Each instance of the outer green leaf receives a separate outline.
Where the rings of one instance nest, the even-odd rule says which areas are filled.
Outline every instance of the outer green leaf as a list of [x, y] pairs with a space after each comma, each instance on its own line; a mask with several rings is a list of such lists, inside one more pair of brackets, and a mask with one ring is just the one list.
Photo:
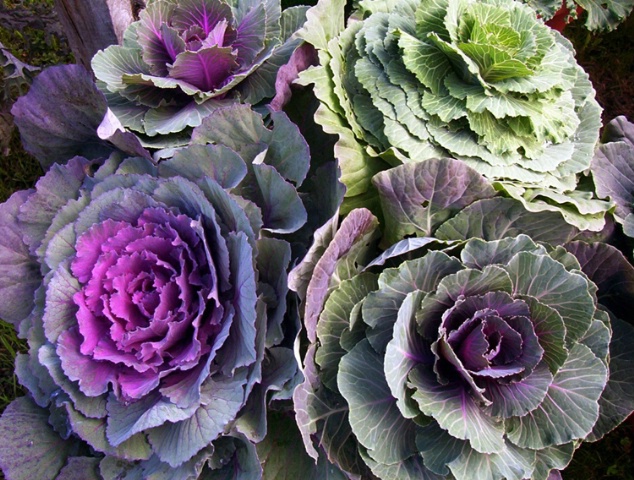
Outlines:
[[631, 357], [631, 346], [634, 339], [634, 328], [628, 323], [612, 316], [611, 323], [613, 333], [610, 343], [609, 374], [609, 380], [599, 401], [600, 415], [589, 438], [590, 442], [596, 440], [614, 428], [634, 412], [634, 361]]
[[434, 361], [430, 358], [431, 348], [417, 333], [416, 312], [420, 305], [424, 296], [424, 292], [416, 291], [408, 294], [401, 306], [393, 330], [393, 336], [387, 345], [384, 362], [384, 375], [392, 394], [395, 398], [402, 415], [406, 418], [414, 418], [421, 414], [416, 403], [411, 398], [407, 385], [409, 372], [420, 363], [430, 365]]
[[506, 430], [509, 440], [520, 447], [539, 449], [551, 446], [562, 445], [578, 438], [585, 438], [592, 430], [599, 415], [598, 401], [607, 381], [607, 368], [594, 356], [589, 348], [581, 344], [576, 344], [570, 350], [568, 358], [556, 374], [545, 399], [539, 407], [524, 417], [511, 418], [506, 421]]
[[317, 336], [321, 346], [317, 351], [315, 359], [321, 370], [320, 376], [321, 382], [333, 391], [337, 391], [336, 378], [340, 359], [346, 352], [340, 344], [343, 332], [351, 329], [351, 314], [356, 305], [364, 299], [368, 293], [377, 289], [377, 278], [375, 274], [363, 273], [342, 282], [327, 299], [317, 325]]
[[381, 357], [375, 352], [367, 341], [362, 341], [341, 359], [338, 377], [338, 387], [350, 406], [349, 422], [359, 442], [368, 449], [368, 453], [376, 462], [391, 464], [399, 462], [416, 453], [415, 444], [416, 424], [402, 416], [385, 380]]
[[566, 329], [566, 344], [571, 345], [582, 337], [592, 323], [595, 306], [595, 302], [589, 291], [588, 281], [585, 276], [566, 271], [562, 265], [549, 257], [544, 255], [539, 256], [526, 252], [520, 252], [511, 260], [506, 268], [513, 280], [515, 294], [531, 296], [548, 306], [556, 310], [563, 318]]
[[459, 439], [468, 440], [473, 449], [479, 452], [488, 454], [501, 453], [505, 449], [503, 425], [501, 419], [489, 416], [481, 408], [472, 397], [465, 385], [460, 382], [451, 383], [444, 385], [439, 383], [433, 370], [426, 366], [419, 366], [411, 371], [409, 387], [414, 389], [413, 397], [418, 403], [420, 410], [427, 415], [432, 416], [442, 428], [448, 431], [451, 436]]
[[[554, 244], [560, 244], [569, 241], [577, 234], [578, 230], [565, 222], [560, 214], [552, 212], [533, 213], [529, 212], [517, 201], [498, 197], [479, 201], [467, 207], [457, 215], [440, 226], [436, 233], [437, 237], [443, 239], [465, 239], [477, 237], [487, 240], [501, 239], [506, 236], [515, 236], [522, 233], [528, 235], [534, 240]], [[498, 215], [502, 211], [506, 214]]]

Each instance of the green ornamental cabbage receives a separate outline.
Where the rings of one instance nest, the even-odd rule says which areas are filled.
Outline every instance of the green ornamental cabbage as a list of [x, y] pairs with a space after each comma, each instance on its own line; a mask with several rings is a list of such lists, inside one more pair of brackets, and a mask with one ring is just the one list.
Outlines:
[[299, 35], [318, 49], [320, 65], [305, 71], [300, 78], [304, 84], [314, 84], [321, 106], [315, 117], [327, 132], [339, 135], [336, 152], [342, 167], [342, 179], [348, 188], [345, 211], [376, 198], [371, 186], [371, 176], [394, 165], [443, 157], [458, 158], [496, 183], [496, 188], [523, 202], [530, 211], [560, 210], [569, 222], [583, 229], [600, 230], [608, 203], [594, 200], [591, 193], [575, 191], [581, 173], [589, 167], [600, 126], [600, 109], [587, 74], [577, 65], [571, 44], [537, 18], [532, 8], [513, 0], [362, 0], [344, 29], [343, 0], [323, 0], [307, 13], [308, 20]]
[[289, 285], [304, 298], [304, 322], [309, 343], [304, 359], [304, 382], [294, 392], [295, 408], [307, 451], [316, 459], [324, 456], [352, 478], [396, 480], [524, 480], [557, 480], [582, 441], [595, 441], [624, 420], [634, 409], [633, 355], [634, 327], [622, 320], [629, 317], [634, 270], [620, 251], [606, 244], [575, 241], [554, 248], [522, 234], [508, 238], [442, 242], [421, 249], [406, 238], [373, 260], [378, 222], [367, 209], [354, 209], [341, 223], [321, 232], [313, 250], [292, 273]]

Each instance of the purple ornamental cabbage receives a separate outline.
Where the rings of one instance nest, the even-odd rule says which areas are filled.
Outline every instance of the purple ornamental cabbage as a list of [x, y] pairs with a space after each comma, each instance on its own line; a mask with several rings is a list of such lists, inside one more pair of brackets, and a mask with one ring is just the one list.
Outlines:
[[288, 237], [306, 224], [306, 211], [297, 191], [308, 171], [308, 146], [284, 113], [274, 114], [272, 130], [247, 106], [236, 105], [217, 110], [193, 133], [198, 142], [157, 165], [143, 158], [126, 158], [114, 153], [105, 163], [76, 157], [63, 166], [54, 164], [32, 190], [16, 192], [0, 209], [3, 236], [0, 240], [0, 317], [14, 324], [20, 335], [28, 340], [29, 351], [16, 359], [17, 376], [29, 394], [11, 403], [0, 420], [0, 465], [8, 479], [221, 478], [261, 478], [262, 470], [255, 446], [267, 434], [266, 407], [271, 400], [289, 399], [298, 371], [291, 346], [300, 323], [295, 312], [287, 309], [287, 271], [293, 258]]
[[305, 381], [294, 392], [297, 419], [308, 453], [315, 459], [325, 456], [351, 478], [493, 480], [557, 480], [582, 441], [595, 441], [624, 420], [634, 409], [633, 326], [619, 319], [630, 309], [634, 270], [621, 253], [610, 245], [573, 242], [557, 249], [522, 234], [488, 241], [476, 237], [466, 241], [428, 242], [427, 248], [410, 248], [411, 239], [404, 240], [376, 259], [377, 221], [366, 209], [355, 209], [337, 227], [334, 223], [321, 231], [312, 250], [291, 275], [290, 285], [304, 297], [304, 321], [309, 344], [304, 360]]
[[111, 46], [95, 55], [92, 62], [92, 67], [111, 108], [125, 127], [150, 136], [169, 134], [199, 125], [203, 117], [222, 104], [236, 101], [255, 104], [275, 95], [275, 81], [278, 68], [287, 62], [293, 52], [301, 42], [292, 35], [304, 22], [306, 7], [291, 7], [282, 12], [279, 0], [148, 0], [146, 9], [140, 13], [140, 20], [130, 25], [124, 35], [123, 44]]

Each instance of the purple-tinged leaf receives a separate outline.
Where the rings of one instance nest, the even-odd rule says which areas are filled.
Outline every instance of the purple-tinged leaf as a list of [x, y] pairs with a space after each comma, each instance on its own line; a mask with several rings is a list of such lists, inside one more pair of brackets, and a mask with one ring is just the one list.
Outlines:
[[304, 225], [307, 218], [307, 214], [302, 202], [295, 188], [290, 183], [285, 181], [280, 174], [274, 167], [264, 164], [257, 164], [252, 167], [258, 187], [258, 194], [254, 200], [257, 205], [261, 208], [263, 217], [263, 228], [272, 232], [283, 233], [291, 233], [296, 231]]
[[397, 405], [402, 415], [407, 418], [416, 418], [420, 413], [416, 404], [411, 398], [408, 386], [408, 376], [411, 370], [420, 364], [432, 365], [433, 361], [429, 343], [424, 340], [417, 332], [415, 315], [424, 295], [422, 291], [415, 291], [407, 295], [399, 310], [397, 319], [393, 329], [393, 337], [387, 345], [384, 362], [384, 374], [392, 395], [396, 398]]
[[616, 213], [620, 222], [629, 214], [633, 213], [634, 195], [634, 145], [623, 142], [614, 142], [603, 145], [598, 148], [592, 161], [591, 168], [598, 196], [604, 198], [608, 197], [616, 203]]
[[520, 447], [535, 449], [564, 444], [579, 438], [584, 438], [592, 431], [599, 415], [599, 406], [598, 401], [607, 383], [607, 369], [599, 359], [595, 357], [589, 348], [581, 344], [575, 344], [570, 350], [567, 360], [554, 377], [544, 401], [534, 410], [522, 417], [514, 417], [506, 420], [506, 429], [509, 440]]
[[590, 441], [596, 441], [612, 430], [627, 418], [634, 412], [634, 362], [631, 353], [634, 342], [634, 328], [631, 324], [617, 318], [611, 318], [611, 324], [613, 332], [609, 348], [610, 352], [609, 369], [610, 376], [607, 384], [599, 401], [599, 417], [589, 438]]
[[[415, 443], [416, 425], [413, 421], [402, 416], [398, 408], [385, 379], [382, 359], [372, 348], [367, 340], [362, 340], [341, 359], [337, 382], [343, 396], [350, 406], [349, 417], [350, 425], [360, 444], [367, 448], [371, 458], [381, 463], [392, 464], [405, 460], [416, 453]], [[373, 421], [369, 422], [370, 417]]]
[[317, 339], [316, 333], [318, 318], [327, 297], [329, 281], [336, 268], [337, 261], [349, 252], [353, 245], [362, 238], [376, 229], [378, 224], [377, 219], [366, 209], [357, 209], [350, 213], [343, 221], [333, 240], [329, 245], [315, 266], [314, 271], [306, 292], [306, 302], [304, 316], [304, 322], [309, 340], [314, 343]]
[[97, 136], [97, 130], [106, 112], [106, 102], [104, 96], [96, 87], [89, 72], [79, 65], [66, 65], [47, 68], [36, 77], [28, 93], [17, 100], [12, 109], [16, 125], [20, 131], [22, 141], [26, 150], [38, 159], [43, 168], [49, 168], [54, 162], [63, 163], [75, 156], [79, 155], [89, 158], [106, 157], [114, 148]]
[[316, 50], [313, 46], [307, 43], [302, 43], [292, 54], [288, 62], [280, 67], [277, 74], [275, 84], [275, 97], [271, 100], [270, 105], [271, 109], [277, 111], [281, 110], [290, 101], [292, 94], [292, 84], [298, 79], [299, 73], [318, 62]]
[[474, 170], [457, 160], [444, 158], [445, 159], [431, 159], [424, 162], [405, 164], [379, 173], [372, 179], [379, 192], [386, 223], [385, 243], [391, 244], [409, 235], [432, 236], [438, 226], [450, 217], [475, 201], [495, 196], [495, 191], [488, 181]]
[[525, 415], [541, 404], [547, 393], [549, 385], [552, 383], [553, 377], [545, 363], [536, 368], [531, 374], [519, 381], [507, 383], [498, 381], [494, 379], [483, 380], [483, 384], [485, 391], [485, 395], [492, 403], [487, 409], [489, 414], [496, 417], [508, 418]]
[[214, 46], [212, 47], [202, 48], [195, 52], [187, 51], [178, 56], [171, 69], [169, 75], [173, 78], [182, 80], [206, 92], [215, 90], [223, 86], [224, 84], [238, 66], [233, 48], [227, 47], [222, 47]]
[[621, 115], [615, 118], [605, 125], [601, 139], [603, 143], [624, 141], [634, 147], [634, 123], [630, 122], [626, 117]]
[[249, 12], [242, 18], [240, 23], [237, 27], [236, 38], [232, 44], [233, 48], [237, 49], [237, 61], [241, 69], [248, 69], [256, 57], [264, 47], [266, 35], [266, 16], [264, 4], [260, 3], [253, 6]]
[[411, 371], [409, 378], [410, 382], [409, 386], [414, 389], [413, 397], [418, 403], [421, 412], [434, 418], [442, 428], [447, 430], [451, 436], [469, 441], [472, 448], [481, 453], [497, 453], [504, 450], [504, 427], [501, 419], [489, 416], [484, 411], [470, 393], [463, 382], [458, 381], [443, 385], [439, 383], [433, 370], [426, 366], [419, 366]]
[[37, 263], [30, 254], [28, 245], [24, 243], [22, 236], [23, 232], [17, 219], [19, 210], [32, 192], [26, 191], [19, 191], [14, 194], [4, 203], [0, 205], [0, 229], [3, 233], [0, 237], [0, 295], [0, 318], [17, 326], [29, 315], [34, 306], [33, 300], [35, 291], [41, 283], [42, 279]]
[[256, 308], [257, 296], [251, 248], [244, 233], [240, 232], [239, 234], [230, 234], [227, 238], [227, 245], [229, 249], [231, 273], [229, 277], [234, 285], [233, 306], [235, 310], [235, 316], [228, 339], [219, 354], [221, 369], [224, 375], [232, 376], [237, 368], [250, 365], [256, 360]]
[[[185, 43], [176, 29], [170, 27], [165, 23], [160, 24], [152, 22], [142, 22], [137, 30], [138, 42], [142, 50], [142, 57], [145, 63], [149, 65], [151, 73], [160, 76], [164, 76], [168, 74], [169, 70], [169, 65], [173, 64], [178, 55], [186, 50]], [[157, 2], [164, 4], [168, 2]]]
[[64, 465], [72, 447], [72, 443], [59, 436], [48, 423], [49, 411], [38, 407], [29, 397], [19, 397], [8, 406], [0, 418], [0, 433], [2, 437], [0, 444], [0, 467], [6, 476], [12, 480], [54, 480], [61, 469]]
[[[435, 233], [438, 238], [449, 240], [464, 240], [475, 237], [489, 241], [524, 234], [529, 235], [534, 241], [541, 241], [555, 245], [562, 244], [573, 239], [579, 231], [565, 221], [561, 214], [554, 212], [542, 212], [536, 213], [527, 211], [519, 201], [507, 198], [496, 197], [475, 202], [441, 225]], [[499, 214], [504, 211], [504, 215]]]
[[225, 2], [218, 0], [180, 0], [178, 5], [170, 19], [173, 26], [184, 31], [193, 26], [197, 26], [201, 28], [205, 36], [209, 35], [219, 22], [233, 19], [231, 7]]
[[634, 269], [625, 256], [616, 248], [605, 243], [597, 243], [589, 244], [584, 242], [576, 241], [565, 245], [566, 250], [573, 254], [578, 259], [582, 270], [598, 288], [597, 297], [600, 304], [606, 307], [619, 318], [629, 319], [634, 309]]
[[148, 438], [154, 451], [162, 461], [173, 467], [177, 467], [191, 458], [203, 448], [216, 439], [222, 434], [244, 404], [244, 386], [246, 382], [245, 369], [232, 377], [219, 377], [217, 382], [212, 378], [208, 379], [203, 386], [201, 394], [203, 398], [201, 406], [197, 409], [191, 417], [179, 422], [166, 422], [148, 431]]
[[70, 457], [66, 465], [64, 466], [55, 480], [101, 480], [101, 477], [98, 472], [98, 468], [100, 459], [93, 457]]

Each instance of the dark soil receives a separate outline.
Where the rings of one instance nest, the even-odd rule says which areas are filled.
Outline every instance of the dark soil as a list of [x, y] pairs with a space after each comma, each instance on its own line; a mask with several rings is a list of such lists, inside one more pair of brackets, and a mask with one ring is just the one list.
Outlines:
[[563, 32], [574, 44], [577, 54], [577, 61], [588, 73], [597, 93], [597, 100], [604, 110], [602, 118], [604, 125], [617, 116], [625, 115], [630, 121], [634, 121], [634, 15], [630, 15], [627, 21], [621, 25], [613, 32], [597, 35], [590, 34], [580, 22], [568, 25]]

